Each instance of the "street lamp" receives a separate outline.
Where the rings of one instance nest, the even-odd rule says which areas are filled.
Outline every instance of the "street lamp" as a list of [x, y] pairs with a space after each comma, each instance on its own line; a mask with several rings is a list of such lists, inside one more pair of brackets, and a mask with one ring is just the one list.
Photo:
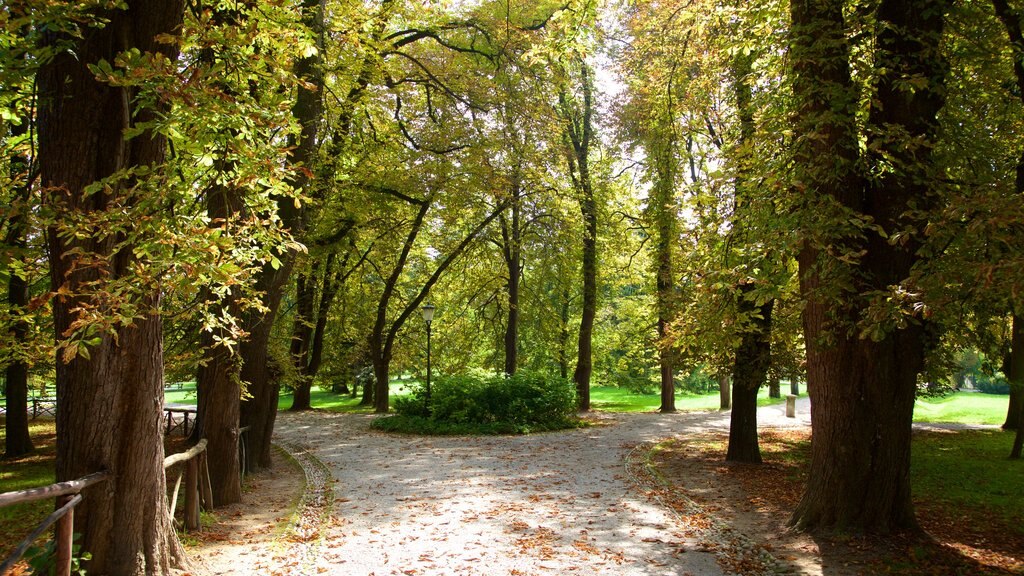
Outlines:
[[428, 417], [430, 415], [431, 381], [431, 329], [432, 321], [435, 309], [434, 305], [427, 303], [421, 309], [423, 318], [426, 324], [427, 332], [427, 366], [426, 383], [425, 406]]

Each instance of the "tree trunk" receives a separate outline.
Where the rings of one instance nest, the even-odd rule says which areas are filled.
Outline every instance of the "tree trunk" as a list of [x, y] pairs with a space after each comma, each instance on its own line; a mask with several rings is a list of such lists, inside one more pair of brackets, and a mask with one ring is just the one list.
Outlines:
[[559, 111], [565, 124], [564, 135], [567, 146], [566, 156], [573, 187], [577, 195], [583, 223], [582, 252], [583, 301], [578, 344], [577, 362], [573, 377], [576, 386], [580, 411], [590, 410], [590, 382], [592, 374], [592, 342], [597, 303], [597, 235], [598, 215], [589, 166], [589, 151], [593, 138], [593, 83], [591, 71], [588, 64], [580, 58], [571, 63], [578, 68], [580, 78], [579, 85], [582, 101], [576, 102], [567, 88], [563, 88], [559, 96]]
[[289, 411], [302, 411], [311, 409], [311, 393], [312, 379], [308, 373], [308, 359], [313, 330], [313, 322], [315, 291], [314, 287], [316, 280], [318, 266], [315, 261], [311, 265], [310, 276], [302, 273], [296, 275], [296, 303], [292, 339], [290, 343], [290, 354], [299, 381], [294, 382], [293, 401]]
[[[258, 275], [256, 283], [257, 290], [263, 293], [264, 313], [254, 312], [248, 314], [246, 326], [251, 337], [238, 348], [243, 361], [241, 375], [251, 397], [241, 403], [241, 425], [250, 427], [247, 438], [251, 464], [257, 469], [271, 467], [271, 440], [276, 419], [280, 383], [277, 378], [270, 379], [268, 362], [270, 337], [286, 284], [295, 262], [295, 251], [289, 251], [280, 258], [281, 263], [277, 269], [267, 262]], [[301, 127], [300, 133], [289, 155], [289, 164], [295, 167], [290, 183], [295, 190], [307, 190], [309, 183], [309, 168], [316, 162], [317, 136], [322, 114], [322, 98], [323, 76], [320, 64], [323, 46], [314, 54], [296, 60], [294, 73], [308, 84], [298, 86], [292, 113]], [[277, 213], [283, 226], [289, 230], [293, 237], [301, 238], [305, 232], [307, 213], [291, 198], [282, 197], [277, 200]], [[302, 0], [302, 22], [315, 32], [321, 31], [323, 22], [323, 0]]]
[[568, 288], [560, 291], [561, 299], [559, 310], [559, 317], [560, 323], [558, 347], [558, 358], [559, 374], [562, 379], [568, 379], [569, 361], [569, 348], [570, 336], [569, 331], [570, 309], [571, 301]]
[[[17, 457], [31, 452], [34, 447], [29, 433], [28, 418], [28, 366], [24, 359], [23, 352], [19, 352], [5, 369], [6, 410], [5, 423], [5, 458]], [[25, 238], [30, 189], [28, 182], [28, 160], [23, 156], [17, 155], [11, 159], [11, 179], [18, 184], [16, 190], [17, 195], [11, 207], [5, 244], [20, 252], [27, 246]], [[26, 312], [29, 301], [28, 280], [11, 272], [8, 282], [8, 309], [10, 314], [18, 316]], [[25, 321], [16, 318], [11, 327], [11, 338], [20, 348], [25, 346], [28, 326]], [[21, 125], [11, 127], [12, 137], [23, 136], [27, 130], [28, 122], [24, 120]]]
[[[1017, 353], [1018, 350], [1024, 351], [1024, 317], [1015, 314], [1013, 317], [1012, 330], [1010, 374], [1011, 380], [1011, 392], [1016, 391], [1018, 395], [1018, 402], [1015, 415], [1017, 423], [1015, 440], [1011, 450], [1010, 458], [1015, 459], [1021, 458], [1022, 446], [1024, 442], [1024, 426], [1019, 425], [1024, 421], [1024, 402], [1021, 402], [1022, 390], [1024, 390], [1024, 353]], [[1012, 398], [1011, 394], [1011, 408], [1013, 408]]]
[[[675, 174], [673, 157], [675, 142], [674, 138], [669, 137], [655, 154], [657, 181], [651, 208], [654, 212], [654, 218], [657, 231], [656, 260], [656, 273], [658, 349], [661, 384], [660, 388], [661, 398], [660, 413], [675, 413], [675, 388], [672, 346], [668, 338], [668, 329], [673, 317], [674, 299], [673, 270], [673, 246], [676, 240], [676, 228], [677, 208], [675, 200]], [[671, 134], [674, 119], [670, 119], [665, 129]]]
[[781, 391], [780, 380], [778, 376], [774, 376], [768, 381], [769, 387], [769, 398], [781, 399]]
[[[815, 245], [807, 240], [799, 255], [807, 363], [808, 391], [812, 401], [813, 436], [810, 473], [804, 493], [791, 522], [800, 529], [836, 528], [855, 532], [884, 533], [917, 528], [910, 495], [909, 468], [911, 429], [917, 377], [924, 360], [924, 321], [874, 333], [873, 339], [862, 339], [849, 327], [860, 321], [874, 296], [904, 282], [917, 260], [918, 239], [895, 245], [878, 233], [866, 238], [839, 234]], [[937, 124], [936, 117], [944, 102], [940, 42], [946, 4], [931, 0], [882, 0], [877, 9], [876, 66], [879, 75], [868, 121], [868, 150], [891, 159], [891, 164], [900, 168], [863, 182], [857, 173], [858, 142], [853, 111], [857, 95], [850, 78], [849, 55], [841, 1], [799, 0], [791, 3], [794, 94], [798, 101], [796, 166], [798, 180], [811, 210], [834, 203], [869, 219], [888, 232], [916, 224], [905, 217], [910, 208], [927, 209], [932, 171], [931, 149]], [[926, 78], [930, 84], [911, 91], [901, 88], [903, 76]], [[862, 254], [854, 265], [835, 258], [825, 249]], [[838, 295], [826, 293], [838, 285], [847, 287]], [[912, 139], [916, 146], [909, 146], [893, 132]]]
[[[56, 364], [57, 414], [56, 480], [67, 481], [104, 469], [111, 473], [110, 479], [85, 490], [74, 517], [81, 547], [93, 556], [83, 567], [91, 573], [119, 575], [169, 574], [173, 567], [186, 567], [186, 560], [168, 515], [163, 460], [163, 358], [159, 290], [139, 287], [141, 295], [133, 297], [140, 310], [130, 326], [115, 328], [88, 348], [88, 358], [81, 354]], [[100, 84], [87, 66], [102, 60], [112, 63], [119, 52], [132, 48], [176, 59], [176, 43], [157, 40], [179, 34], [183, 18], [183, 3], [175, 1], [142, 3], [132, 1], [126, 9], [101, 13], [110, 21], [103, 27], [82, 27], [83, 38], [62, 38], [75, 46], [58, 52], [39, 72], [39, 148], [41, 188], [47, 191], [46, 201], [60, 220], [47, 231], [52, 286], [63, 292], [52, 300], [57, 338], [62, 338], [78, 317], [75, 309], [82, 305], [104, 304], [102, 291], [107, 282], [133, 277], [136, 261], [130, 248], [114, 253], [123, 236], [101, 230], [86, 238], [73, 238], [61, 233], [61, 224], [77, 217], [88, 219], [108, 212], [116, 216], [136, 202], [132, 194], [143, 193], [124, 185], [87, 195], [84, 187], [133, 166], [160, 167], [164, 160], [165, 139], [157, 134], [143, 134], [127, 142], [123, 135], [130, 122], [150, 122], [163, 111], [140, 107], [128, 89]], [[81, 254], [101, 257], [99, 264], [79, 266]]]
[[[1002, 428], [1020, 430], [1024, 425], [1024, 344], [1018, 347], [1017, 336], [1019, 316], [1015, 313], [1013, 317], [1013, 340], [1009, 358], [1010, 369], [1007, 376], [1010, 381], [1010, 395], [1007, 416]], [[1016, 82], [1016, 91], [1011, 90], [1009, 94], [1024, 101], [1024, 64], [1024, 31], [1022, 31], [1020, 13], [1012, 9], [1006, 0], [992, 0], [993, 8], [1005, 27], [1013, 55], [1013, 69]], [[1015, 178], [1015, 188], [1018, 195], [1024, 195], [1024, 150], [1018, 157]], [[1020, 448], [1015, 446], [1014, 451], [1019, 456]], [[1020, 434], [1016, 436], [1019, 442]]]
[[731, 413], [729, 441], [726, 461], [761, 464], [762, 460], [759, 452], [757, 418], [757, 398], [760, 387], [764, 384], [770, 364], [770, 337], [771, 317], [774, 300], [758, 307], [744, 297], [754, 287], [750, 284], [742, 286], [740, 300], [741, 312], [752, 315], [756, 312], [759, 317], [753, 317], [749, 320], [750, 326], [741, 336], [741, 342], [736, 352], [733, 373], [732, 409]]
[[389, 409], [389, 385], [389, 373], [390, 357], [385, 350], [380, 353], [374, 353], [373, 358], [374, 382], [372, 395], [375, 412], [380, 413], [386, 413]]
[[720, 397], [720, 410], [726, 410], [731, 408], [732, 406], [731, 396], [730, 375], [726, 374], [721, 374], [718, 378]]
[[[213, 506], [221, 506], [241, 501], [241, 483], [239, 453], [239, 433], [241, 390], [238, 378], [240, 366], [232, 350], [217, 343], [228, 336], [224, 328], [214, 328], [215, 332], [204, 332], [201, 337], [204, 359], [197, 372], [197, 413], [192, 442], [206, 437], [210, 480], [213, 493]], [[229, 237], [233, 221], [245, 209], [241, 191], [229, 186], [215, 185], [207, 194], [207, 213], [212, 225], [227, 228]], [[241, 316], [237, 293], [232, 292], [214, 306], [234, 318]]]
[[221, 506], [241, 501], [241, 483], [239, 453], [239, 432], [241, 392], [238, 382], [238, 363], [230, 350], [216, 344], [213, 333], [204, 333], [201, 339], [204, 352], [205, 364], [200, 366], [197, 377], [197, 391], [198, 407], [193, 436], [194, 441], [207, 438], [208, 466], [214, 506]]
[[521, 239], [521, 194], [519, 170], [518, 165], [514, 173], [511, 191], [511, 223], [502, 217], [503, 252], [508, 278], [507, 284], [508, 312], [504, 341], [504, 373], [511, 376], [516, 372], [518, 363], [518, 341], [520, 312], [519, 307], [519, 299], [522, 268]]

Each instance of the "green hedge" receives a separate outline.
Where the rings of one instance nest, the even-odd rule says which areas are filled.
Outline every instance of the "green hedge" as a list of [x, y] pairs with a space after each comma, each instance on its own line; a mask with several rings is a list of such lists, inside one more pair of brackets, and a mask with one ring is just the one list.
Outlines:
[[577, 426], [577, 398], [573, 382], [556, 376], [530, 372], [520, 372], [512, 376], [454, 376], [439, 378], [432, 387], [429, 411], [423, 385], [418, 387], [408, 396], [395, 399], [394, 409], [405, 424], [380, 419], [374, 427], [392, 430], [411, 426], [424, 433], [509, 433], [556, 429]]

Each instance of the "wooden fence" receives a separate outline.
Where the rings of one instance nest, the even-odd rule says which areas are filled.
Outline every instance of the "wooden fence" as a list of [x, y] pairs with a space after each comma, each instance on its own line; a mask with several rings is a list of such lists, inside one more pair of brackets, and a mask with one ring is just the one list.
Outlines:
[[56, 551], [56, 575], [65, 576], [70, 574], [72, 560], [73, 520], [73, 509], [82, 499], [80, 492], [91, 485], [107, 480], [109, 476], [108, 472], [102, 471], [75, 480], [54, 484], [44, 487], [0, 494], [0, 507], [52, 498], [57, 498], [57, 509], [46, 518], [30, 535], [26, 537], [0, 567], [0, 575], [7, 573], [24, 554], [36, 539], [53, 524], [58, 523], [55, 531]]
[[[53, 524], [57, 523], [54, 538], [56, 542], [56, 576], [68, 576], [71, 570], [73, 534], [73, 509], [82, 499], [81, 491], [90, 486], [109, 479], [110, 473], [102, 471], [74, 480], [37, 488], [0, 494], [0, 508], [12, 505], [52, 498], [57, 498], [57, 509], [39, 524], [34, 531], [25, 538], [8, 558], [0, 566], [0, 576], [7, 573], [23, 556], [32, 544], [37, 539]], [[172, 455], [164, 459], [163, 467], [165, 471], [177, 464], [185, 464], [176, 481], [168, 512], [173, 519], [183, 479], [185, 492], [184, 529], [189, 530], [200, 530], [200, 504], [205, 511], [212, 510], [213, 500], [206, 453], [207, 440], [203, 439], [186, 452]]]

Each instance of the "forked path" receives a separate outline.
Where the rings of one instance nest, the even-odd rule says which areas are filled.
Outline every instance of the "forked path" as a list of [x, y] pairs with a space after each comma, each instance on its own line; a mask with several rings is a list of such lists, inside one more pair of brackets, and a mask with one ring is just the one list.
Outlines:
[[[561, 432], [509, 437], [414, 437], [378, 433], [368, 429], [373, 416], [317, 413], [280, 413], [274, 439], [295, 448], [307, 448], [330, 469], [335, 481], [332, 516], [315, 557], [317, 565], [306, 567], [305, 572], [353, 575], [538, 575], [545, 574], [616, 575], [722, 575], [713, 553], [699, 549], [693, 536], [695, 528], [658, 504], [648, 500], [630, 479], [623, 461], [635, 445], [680, 434], [728, 427], [728, 413], [618, 414], [604, 416], [608, 425]], [[808, 418], [785, 419], [779, 406], [763, 409], [758, 416], [763, 425], [806, 425]]]

